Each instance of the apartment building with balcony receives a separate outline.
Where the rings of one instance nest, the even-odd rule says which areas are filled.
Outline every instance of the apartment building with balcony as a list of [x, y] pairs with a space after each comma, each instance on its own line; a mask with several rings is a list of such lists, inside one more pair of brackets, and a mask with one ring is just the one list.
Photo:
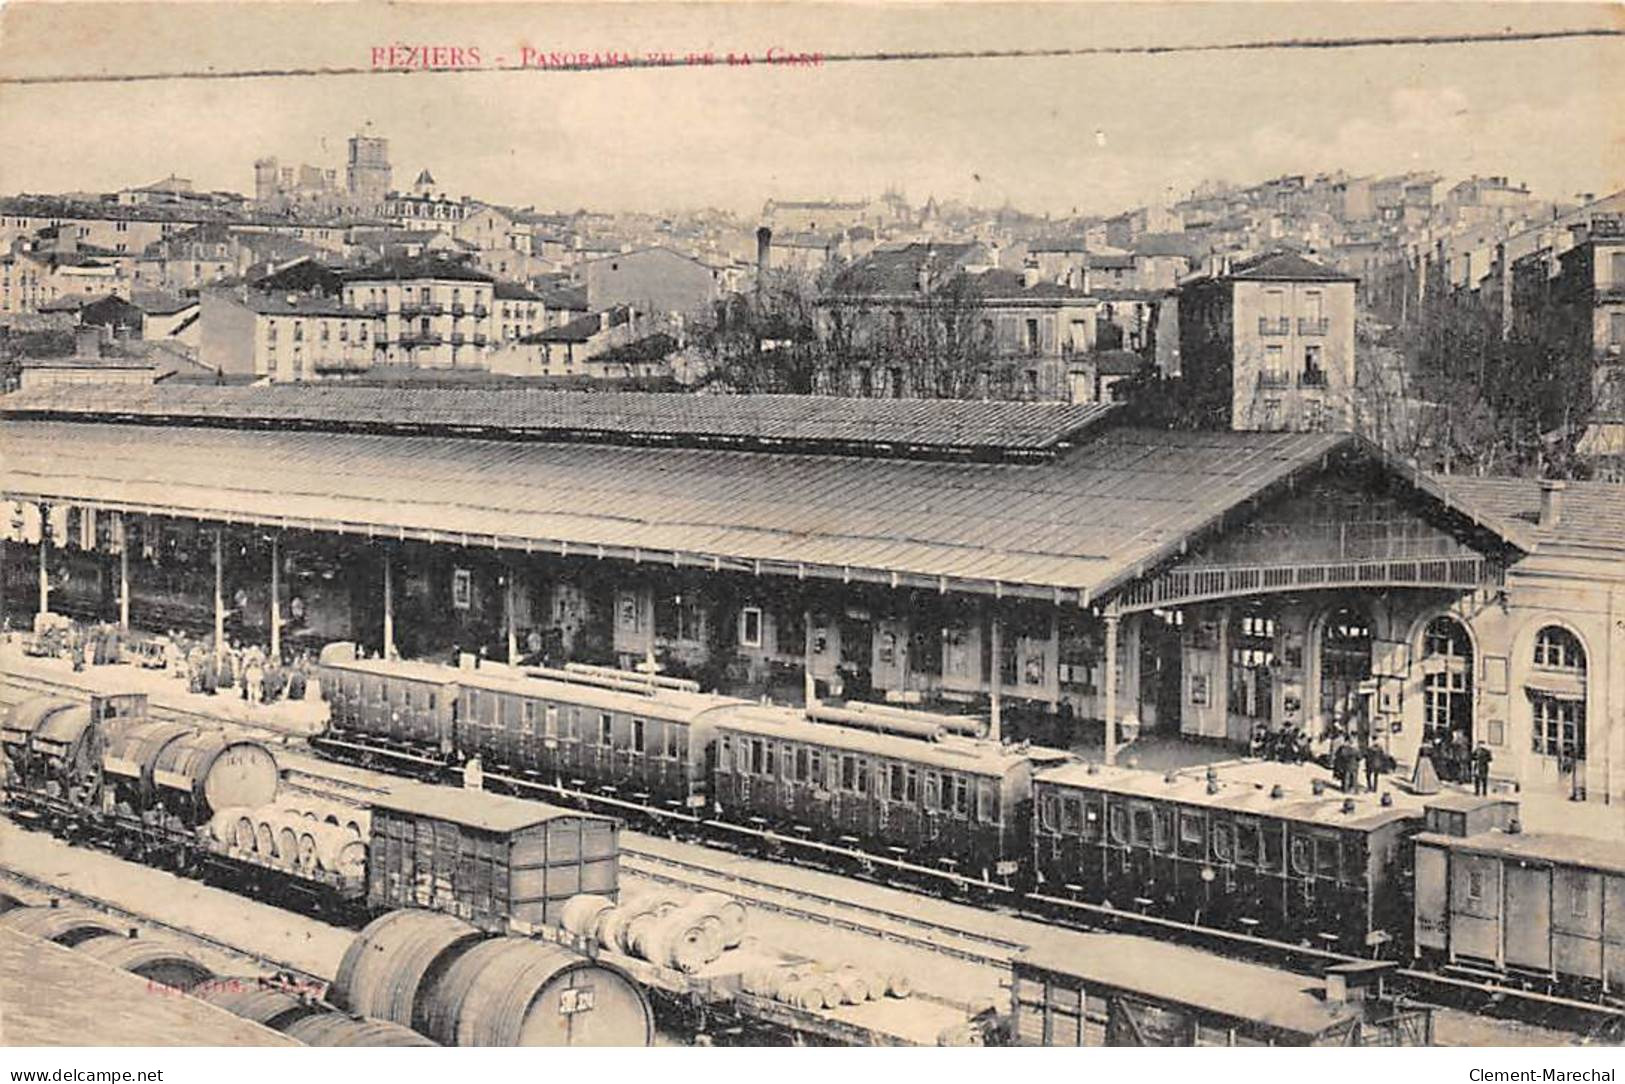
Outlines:
[[1179, 288], [1179, 316], [1181, 371], [1201, 395], [1214, 399], [1214, 414], [1236, 430], [1293, 431], [1349, 429], [1353, 419], [1355, 311], [1357, 279], [1295, 254], [1279, 252], [1188, 283]]
[[372, 322], [373, 363], [421, 368], [484, 368], [487, 354], [496, 337], [495, 278], [458, 260], [432, 257], [386, 261], [345, 275], [342, 290], [343, 305], [368, 314]]

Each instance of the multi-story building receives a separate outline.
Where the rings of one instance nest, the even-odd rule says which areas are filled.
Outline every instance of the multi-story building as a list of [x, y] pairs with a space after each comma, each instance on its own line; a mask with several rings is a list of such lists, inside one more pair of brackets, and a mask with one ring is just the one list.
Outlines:
[[1090, 382], [1083, 379], [1083, 357], [1096, 347], [1099, 302], [1079, 286], [1044, 280], [1037, 267], [1016, 271], [988, 267], [986, 248], [973, 242], [895, 246], [879, 249], [842, 271], [819, 303], [823, 335], [842, 344], [839, 366], [821, 377], [822, 388], [832, 394], [886, 397], [984, 395], [999, 398], [1068, 401]]
[[343, 306], [370, 314], [373, 321], [372, 345], [375, 363], [427, 368], [483, 368], [485, 354], [494, 339], [494, 277], [456, 260], [428, 257], [383, 262], [346, 275], [342, 291]]
[[662, 314], [640, 313], [627, 306], [617, 306], [503, 342], [489, 361], [492, 372], [512, 376], [568, 378], [601, 381], [645, 380], [666, 376], [670, 371], [669, 356], [677, 346], [674, 321]]
[[691, 314], [708, 309], [721, 293], [720, 270], [663, 246], [601, 257], [581, 263], [576, 273], [577, 279], [585, 285], [589, 307], [595, 312], [621, 305], [630, 306], [641, 312]]
[[425, 169], [420, 172], [410, 192], [392, 192], [383, 200], [380, 211], [384, 218], [403, 228], [431, 228], [453, 234], [457, 224], [481, 207], [465, 198], [455, 199], [440, 191], [430, 171]]
[[500, 280], [494, 283], [492, 304], [495, 329], [493, 344], [508, 343], [543, 330], [547, 327], [545, 303], [542, 296], [519, 284]]
[[1539, 334], [1545, 340], [1589, 358], [1594, 368], [1594, 393], [1597, 412], [1610, 416], [1625, 414], [1625, 215], [1599, 215], [1573, 228], [1573, 244], [1563, 251], [1548, 246], [1513, 263], [1512, 320], [1513, 330]]
[[338, 379], [365, 371], [374, 360], [372, 315], [344, 305], [333, 298], [308, 294], [263, 292], [240, 287], [205, 290], [200, 297], [198, 324], [198, 359], [228, 381], [264, 379], [279, 383]]
[[1276, 253], [1185, 284], [1179, 290], [1180, 367], [1189, 389], [1211, 414], [1210, 421], [1237, 430], [1347, 430], [1353, 419], [1355, 306], [1357, 280], [1295, 254]]

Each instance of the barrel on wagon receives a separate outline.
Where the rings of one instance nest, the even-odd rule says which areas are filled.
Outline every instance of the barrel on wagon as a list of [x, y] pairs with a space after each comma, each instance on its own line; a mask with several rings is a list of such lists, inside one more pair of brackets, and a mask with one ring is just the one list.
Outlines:
[[638, 984], [616, 967], [584, 957], [555, 944], [508, 937], [486, 940], [466, 952], [425, 992], [424, 1031], [442, 1045], [475, 1046], [648, 1046], [654, 1039], [652, 1006]]
[[614, 898], [618, 887], [619, 822], [614, 819], [478, 791], [402, 783], [372, 802], [372, 824], [368, 855], [367, 903], [371, 909], [424, 908], [458, 916], [489, 932], [520, 931], [555, 924], [569, 898], [586, 892]]

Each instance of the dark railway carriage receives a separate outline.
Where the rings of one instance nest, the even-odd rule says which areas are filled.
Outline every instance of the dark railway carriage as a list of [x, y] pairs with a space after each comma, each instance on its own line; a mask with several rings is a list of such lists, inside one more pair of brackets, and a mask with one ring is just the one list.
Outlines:
[[772, 832], [789, 844], [830, 854], [870, 855], [919, 875], [956, 876], [1013, 887], [1023, 882], [1031, 817], [1030, 792], [1033, 759], [1066, 756], [1057, 752], [1025, 752], [964, 738], [948, 737], [933, 741], [810, 722], [789, 711], [747, 705], [720, 714], [716, 726], [715, 797], [723, 819]]
[[1616, 842], [1553, 834], [1536, 834], [1492, 829], [1457, 835], [1445, 830], [1419, 834], [1414, 841], [1416, 872], [1415, 941], [1417, 955], [1429, 962], [1497, 976], [1514, 975], [1526, 982], [1561, 991], [1583, 991], [1618, 996], [1625, 988], [1625, 849]]
[[1370, 794], [1353, 796], [1188, 773], [1160, 774], [1132, 769], [1074, 764], [1041, 771], [1035, 778], [1034, 866], [1041, 896], [1092, 903], [1356, 954], [1408, 935], [1407, 839], [1421, 826], [1421, 810], [1412, 802], [1389, 804]]
[[336, 737], [349, 733], [362, 734], [381, 745], [405, 751], [445, 755], [450, 753], [456, 696], [455, 671], [429, 663], [355, 659], [352, 652], [333, 651], [332, 646], [324, 651], [319, 672], [324, 696], [330, 707], [330, 729]]
[[691, 813], [707, 804], [709, 713], [744, 702], [660, 686], [606, 688], [585, 677], [579, 682], [536, 677], [501, 666], [455, 669], [429, 663], [356, 659], [328, 650], [322, 664], [323, 690], [332, 705], [330, 731], [323, 741], [342, 755], [365, 758], [369, 746], [420, 755], [428, 766], [479, 756], [487, 773], [503, 774], [560, 792], [590, 792], [663, 811]]
[[456, 742], [463, 755], [477, 751], [485, 758], [487, 769], [506, 770], [578, 791], [599, 791], [658, 810], [694, 812], [707, 804], [709, 719], [717, 710], [743, 702], [667, 688], [617, 689], [525, 676], [510, 671], [483, 669], [460, 674]]

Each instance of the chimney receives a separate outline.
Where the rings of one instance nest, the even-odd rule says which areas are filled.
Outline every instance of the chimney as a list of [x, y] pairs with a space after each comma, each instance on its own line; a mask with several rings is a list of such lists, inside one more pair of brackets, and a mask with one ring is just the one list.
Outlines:
[[1541, 480], [1541, 498], [1538, 523], [1542, 529], [1555, 529], [1561, 523], [1563, 499], [1566, 483], [1559, 480]]
[[75, 344], [75, 359], [99, 359], [102, 336], [102, 329], [95, 325], [76, 327]]
[[1040, 271], [1037, 267], [1029, 266], [1024, 268], [1023, 275], [1023, 284], [1025, 288], [1032, 288], [1038, 285], [1040, 281]]
[[757, 290], [761, 291], [765, 286], [765, 278], [770, 270], [772, 230], [765, 225], [758, 228], [756, 232], [757, 244]]

